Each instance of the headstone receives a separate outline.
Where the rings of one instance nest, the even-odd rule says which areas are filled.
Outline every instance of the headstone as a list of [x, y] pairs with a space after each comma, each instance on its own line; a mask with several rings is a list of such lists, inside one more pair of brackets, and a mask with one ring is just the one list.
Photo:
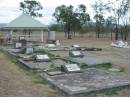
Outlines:
[[18, 42], [15, 43], [15, 48], [21, 48], [22, 47], [22, 43]]
[[27, 54], [32, 54], [33, 52], [33, 48], [31, 47], [27, 47], [26, 50], [25, 54], [26, 53]]
[[60, 46], [60, 41], [58, 40], [56, 40], [56, 46]]
[[80, 69], [78, 65], [76, 64], [66, 64], [68, 65], [64, 65], [64, 68], [65, 72], [73, 72], [80, 71]]
[[49, 32], [48, 33], [48, 40], [55, 40], [55, 31], [51, 31]]
[[72, 45], [72, 47], [77, 48], [80, 46], [78, 45]]
[[57, 46], [54, 44], [46, 44], [45, 46], [49, 48], [53, 48]]
[[72, 57], [83, 57], [83, 54], [79, 51], [69, 51], [69, 56]]
[[36, 55], [36, 61], [50, 61], [50, 59], [48, 55]]
[[20, 40], [25, 40], [25, 37], [24, 36], [20, 36], [19, 39]]

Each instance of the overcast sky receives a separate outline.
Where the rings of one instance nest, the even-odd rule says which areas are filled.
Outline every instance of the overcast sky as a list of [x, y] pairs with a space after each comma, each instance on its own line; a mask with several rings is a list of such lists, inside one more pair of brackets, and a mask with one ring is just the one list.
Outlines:
[[[72, 5], [76, 7], [81, 4], [83, 4], [87, 6], [87, 11], [92, 14], [93, 13], [91, 7], [90, 8], [91, 4], [95, 1], [93, 0], [36, 0], [40, 2], [43, 7], [43, 12], [42, 10], [43, 16], [43, 17], [39, 19], [41, 22], [47, 25], [48, 24], [53, 23], [54, 19], [52, 16], [52, 14], [53, 14], [56, 7], [62, 5], [62, 4], [69, 5], [71, 4]], [[25, 1], [23, 0], [0, 0], [0, 23], [8, 23], [17, 17], [23, 13], [19, 10], [19, 4], [21, 1]]]
[[[76, 7], [81, 4], [82, 4], [86, 5], [87, 9], [88, 12], [92, 15], [93, 15], [92, 8], [91, 9], [91, 4], [95, 3], [94, 2], [94, 0], [36, 0], [40, 2], [43, 7], [43, 17], [39, 19], [42, 23], [47, 25], [48, 24], [53, 23], [53, 19], [54, 20], [52, 16], [52, 14], [53, 14], [56, 7], [62, 5], [62, 4], [69, 5], [71, 4], [72, 5]], [[19, 3], [24, 0], [0, 0], [0, 23], [8, 23], [14, 19], [18, 16], [21, 15], [22, 12], [19, 9]]]

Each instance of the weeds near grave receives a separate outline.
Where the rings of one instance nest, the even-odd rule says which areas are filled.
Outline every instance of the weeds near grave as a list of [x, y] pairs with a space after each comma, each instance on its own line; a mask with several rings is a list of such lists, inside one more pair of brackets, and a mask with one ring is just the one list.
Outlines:
[[83, 63], [81, 65], [80, 63], [80, 68], [83, 69], [87, 69], [88, 67], [88, 65]]

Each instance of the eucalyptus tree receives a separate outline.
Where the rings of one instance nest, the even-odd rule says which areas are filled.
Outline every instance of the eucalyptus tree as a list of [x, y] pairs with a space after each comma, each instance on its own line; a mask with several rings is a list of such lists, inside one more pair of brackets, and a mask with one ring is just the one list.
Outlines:
[[37, 17], [41, 17], [42, 15], [43, 14], [38, 11], [41, 11], [43, 8], [40, 2], [33, 0], [25, 0], [22, 2], [20, 2], [20, 11], [21, 9], [23, 13], [28, 14], [31, 16]]
[[77, 17], [79, 20], [80, 25], [81, 29], [80, 28], [80, 33], [83, 34], [87, 32], [86, 28], [85, 30], [86, 27], [84, 27], [87, 23], [87, 28], [88, 26], [88, 24], [90, 20], [90, 16], [86, 11], [87, 8], [86, 7], [84, 4], [80, 4], [76, 10], [75, 14], [76, 13], [77, 13]]
[[[59, 6], [56, 8], [54, 13], [53, 14], [53, 15], [56, 19], [58, 23], [61, 22], [64, 26], [65, 30], [65, 34], [69, 34], [68, 35], [69, 40], [71, 37], [70, 31], [71, 29], [70, 30], [72, 17], [73, 11], [73, 6], [71, 6], [71, 5], [67, 7], [68, 6], [62, 5], [60, 6]], [[66, 32], [67, 29], [67, 33]]]
[[63, 5], [59, 6], [56, 8], [54, 13], [53, 14], [53, 15], [56, 19], [58, 23], [60, 22], [64, 25], [65, 31], [66, 32], [67, 30], [67, 35], [69, 39], [71, 38], [72, 34], [72, 32], [79, 31], [81, 30], [83, 25], [88, 21], [90, 21], [90, 17], [88, 13], [86, 13], [86, 6], [82, 4], [78, 6], [79, 7], [74, 10], [74, 7], [72, 5], [68, 6]]
[[111, 32], [111, 41], [112, 39], [112, 35], [116, 21], [114, 17], [113, 16], [109, 16], [106, 20], [105, 22], [106, 24], [105, 23], [106, 32], [109, 32], [107, 33]]
[[[120, 35], [122, 38], [123, 40], [123, 33], [121, 29], [120, 30], [122, 23], [126, 24], [123, 26], [125, 26], [129, 23], [126, 21], [129, 21], [129, 17], [128, 14], [130, 11], [130, 0], [116, 0], [112, 2], [113, 4], [113, 6], [111, 6], [112, 10], [113, 13], [116, 20], [115, 29], [115, 40], [118, 40], [119, 36], [119, 32], [120, 33], [122, 34]], [[127, 38], [127, 31], [125, 31], [125, 41]]]
[[96, 0], [94, 5], [92, 5], [93, 8], [95, 12], [95, 14], [94, 18], [96, 22], [96, 27], [95, 31], [96, 29], [96, 34], [97, 38], [100, 38], [100, 34], [104, 32], [104, 27], [103, 26], [105, 22], [104, 15], [104, 14], [107, 10], [108, 12], [110, 8], [109, 4], [110, 6], [110, 2], [105, 3], [101, 0]]

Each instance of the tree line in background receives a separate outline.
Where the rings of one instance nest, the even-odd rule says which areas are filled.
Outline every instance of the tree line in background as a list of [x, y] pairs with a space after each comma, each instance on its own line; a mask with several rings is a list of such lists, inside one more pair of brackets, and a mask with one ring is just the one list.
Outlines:
[[[50, 26], [50, 30], [60, 31], [64, 31], [65, 32], [65, 36], [69, 39], [71, 39], [76, 33], [80, 33], [82, 36], [87, 33], [94, 33], [97, 39], [98, 38], [102, 38], [105, 36], [110, 35], [112, 40], [113, 35], [114, 33], [115, 40], [121, 39], [123, 40], [127, 40], [130, 29], [130, 6], [130, 0], [117, 0], [111, 1], [107, 0], [103, 2], [102, 0], [95, 0], [95, 3], [90, 7], [92, 7], [94, 11], [93, 15], [95, 16], [93, 17], [91, 17], [87, 10], [87, 8], [84, 4], [80, 4], [77, 8], [73, 8], [75, 7], [71, 5], [68, 6], [64, 5], [58, 6], [53, 14], [53, 15], [55, 18], [57, 23], [51, 24]], [[42, 6], [41, 6], [40, 2], [27, 0], [28, 1], [20, 2], [20, 8], [23, 12], [32, 16], [40, 17], [43, 15], [37, 11], [42, 10]]]

